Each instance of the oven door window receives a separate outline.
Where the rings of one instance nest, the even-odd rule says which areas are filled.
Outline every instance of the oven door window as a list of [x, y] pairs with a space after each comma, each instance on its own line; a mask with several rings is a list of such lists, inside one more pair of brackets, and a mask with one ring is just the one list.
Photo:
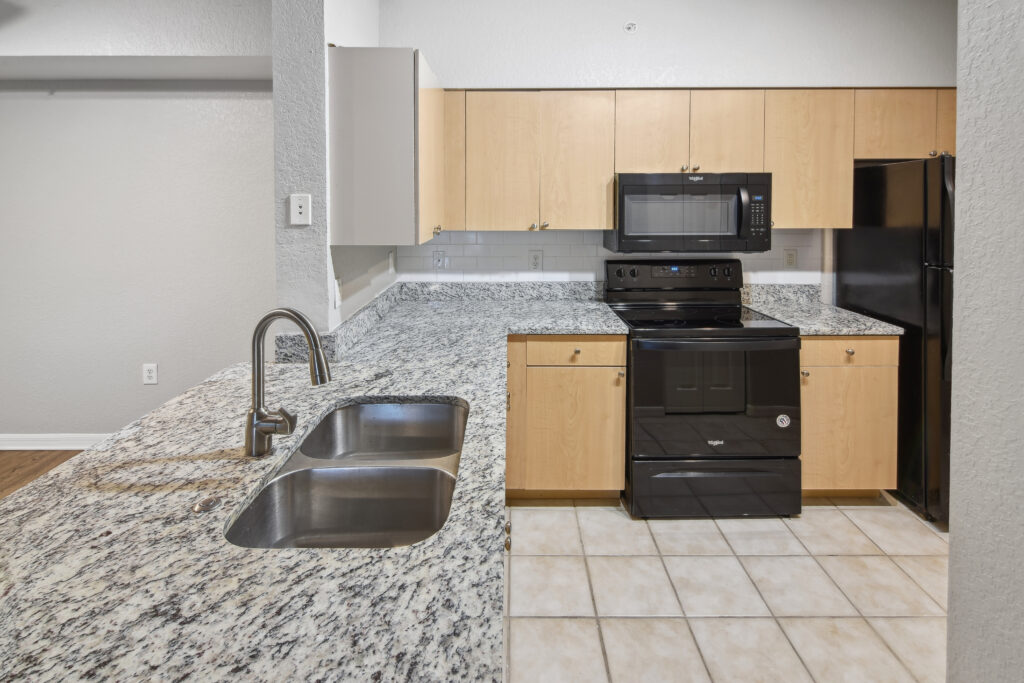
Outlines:
[[625, 236], [652, 238], [672, 236], [717, 237], [736, 235], [739, 230], [739, 201], [737, 192], [725, 193], [720, 186], [634, 186], [624, 188], [622, 195]]
[[709, 344], [698, 345], [698, 350], [687, 350], [684, 342], [674, 349], [652, 350], [634, 349], [633, 359], [630, 424], [632, 454], [642, 458], [742, 457], [790, 457], [799, 455], [800, 444], [798, 351], [731, 349], [729, 341], [720, 341], [721, 350], [708, 350]]

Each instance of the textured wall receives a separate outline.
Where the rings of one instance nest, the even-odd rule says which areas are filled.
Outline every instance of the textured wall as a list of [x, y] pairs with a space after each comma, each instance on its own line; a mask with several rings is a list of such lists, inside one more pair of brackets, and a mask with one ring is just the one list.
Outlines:
[[[445, 87], [501, 88], [506, 87], [751, 86], [952, 86], [955, 81], [956, 0], [777, 0], [769, 3], [750, 0], [523, 0], [511, 3], [504, 0], [384, 0], [381, 5], [381, 45], [421, 48]], [[628, 36], [622, 28], [627, 21], [637, 21], [640, 30]]]
[[[335, 286], [330, 250], [327, 162], [327, 99], [323, 1], [319, 0], [273, 0], [274, 132], [277, 300], [279, 305], [296, 308], [308, 315], [320, 331], [330, 330], [341, 321], [335, 305]], [[311, 193], [311, 226], [293, 227], [287, 224], [288, 196], [293, 193]]]
[[162, 55], [188, 56], [229, 55], [270, 55], [271, 21], [270, 0], [0, 0], [0, 55]]
[[324, 29], [327, 42], [346, 47], [375, 47], [379, 45], [380, 0], [324, 0]]
[[[0, 433], [100, 433], [113, 431], [229, 364], [247, 359], [250, 334], [256, 318], [274, 302], [272, 106], [269, 84], [254, 92], [252, 83], [218, 91], [166, 89], [164, 83], [93, 91], [74, 84], [48, 84], [45, 90], [0, 90], [0, 309], [3, 313], [0, 359]], [[141, 364], [159, 362], [159, 385], [141, 384]]]
[[[601, 280], [605, 278], [604, 261], [611, 258], [630, 258], [603, 249], [603, 232], [566, 230], [542, 232], [445, 232], [427, 244], [415, 247], [398, 247], [398, 273], [403, 280]], [[743, 261], [745, 281], [749, 283], [784, 283], [817, 284], [821, 283], [822, 249], [822, 230], [778, 230], [773, 235], [773, 250], [760, 254], [735, 254]], [[543, 252], [543, 271], [528, 271], [529, 253], [534, 250]], [[785, 269], [783, 264], [784, 250], [790, 248], [797, 250], [798, 269]], [[434, 251], [443, 251], [449, 262], [447, 270], [434, 269], [433, 256]], [[664, 253], [652, 257], [665, 258]], [[691, 259], [697, 255], [687, 254]]]
[[948, 669], [950, 681], [998, 683], [1021, 680], [1024, 665], [1024, 582], [1020, 576], [1024, 561], [1024, 510], [1018, 503], [1024, 483], [1024, 363], [1021, 359], [1021, 339], [1024, 335], [1024, 308], [1021, 304], [1024, 280], [1021, 256], [1024, 251], [1024, 198], [1019, 187], [1020, 160], [1024, 155], [1024, 105], [1024, 6], [1017, 0], [960, 0], [958, 90], [957, 236], [955, 261], [953, 434], [952, 457], [950, 591]]

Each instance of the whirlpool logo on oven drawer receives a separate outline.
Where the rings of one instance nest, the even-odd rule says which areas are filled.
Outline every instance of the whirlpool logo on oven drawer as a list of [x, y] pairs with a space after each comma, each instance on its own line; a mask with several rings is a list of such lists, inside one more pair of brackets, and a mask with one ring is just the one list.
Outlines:
[[708, 440], [707, 442], [709, 446], [719, 446], [724, 445], [725, 441], [723, 440]]
[[791, 423], [791, 418], [785, 414], [781, 414], [777, 416], [776, 421], [777, 426], [781, 428], [785, 428], [789, 427]]

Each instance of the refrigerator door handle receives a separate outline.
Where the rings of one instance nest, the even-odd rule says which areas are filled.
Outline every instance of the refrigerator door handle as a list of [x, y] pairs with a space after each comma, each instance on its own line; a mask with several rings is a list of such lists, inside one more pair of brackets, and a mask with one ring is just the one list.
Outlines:
[[955, 219], [954, 212], [955, 187], [953, 173], [953, 158], [944, 158], [943, 163], [943, 179], [944, 199], [946, 203], [946, 215], [941, 227], [942, 231], [941, 236], [941, 257], [945, 266], [953, 266], [953, 228]]
[[953, 328], [952, 305], [952, 282], [953, 274], [948, 269], [944, 274], [941, 295], [942, 299], [941, 314], [941, 350], [943, 362], [943, 381], [952, 382], [952, 334]]

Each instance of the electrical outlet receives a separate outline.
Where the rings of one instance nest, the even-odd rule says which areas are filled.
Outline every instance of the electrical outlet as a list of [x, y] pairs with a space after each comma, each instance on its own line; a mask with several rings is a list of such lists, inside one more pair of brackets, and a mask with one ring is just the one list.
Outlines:
[[142, 376], [143, 384], [148, 385], [153, 385], [158, 384], [158, 364], [154, 363], [145, 363], [142, 367]]
[[798, 250], [795, 248], [786, 248], [784, 251], [784, 269], [796, 269], [798, 266]]
[[289, 223], [293, 226], [311, 226], [311, 194], [292, 194], [289, 198]]
[[528, 253], [528, 271], [543, 271], [543, 250], [530, 250]]
[[449, 261], [444, 250], [439, 250], [433, 252], [432, 264], [435, 271], [440, 270], [448, 270]]

